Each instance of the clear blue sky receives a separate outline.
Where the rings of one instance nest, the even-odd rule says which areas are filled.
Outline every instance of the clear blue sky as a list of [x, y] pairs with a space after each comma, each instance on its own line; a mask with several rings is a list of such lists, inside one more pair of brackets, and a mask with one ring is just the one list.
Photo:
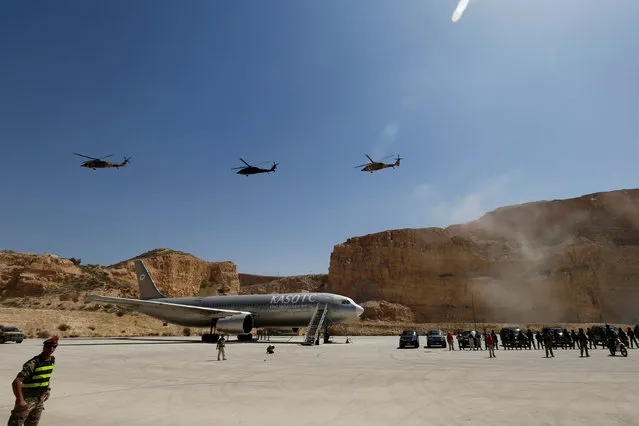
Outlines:
[[[355, 236], [396, 228], [440, 226], [471, 220], [494, 208], [518, 202], [573, 197], [592, 192], [637, 187], [639, 149], [636, 128], [639, 100], [639, 1], [473, 0], [458, 24], [449, 22], [457, 0], [190, 1], [138, 0], [28, 2], [8, 0], [0, 8], [0, 138], [2, 149], [0, 227], [0, 248], [82, 258], [84, 263], [111, 264], [160, 246], [185, 251], [209, 261], [233, 260], [240, 272], [283, 275], [327, 272], [333, 246]], [[399, 153], [404, 159], [400, 167], [368, 175], [353, 167], [366, 161], [364, 153], [380, 157]], [[133, 156], [131, 166], [118, 170], [85, 170], [74, 152], [120, 161], [122, 155]], [[242, 177], [230, 169], [239, 165], [240, 156], [254, 163], [273, 160], [280, 163], [276, 174]]]

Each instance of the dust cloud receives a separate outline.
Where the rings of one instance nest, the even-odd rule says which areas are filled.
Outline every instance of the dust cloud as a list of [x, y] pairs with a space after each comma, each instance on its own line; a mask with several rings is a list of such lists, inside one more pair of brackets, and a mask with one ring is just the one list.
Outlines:
[[[474, 297], [478, 315], [484, 316], [493, 321], [541, 323], [558, 322], [635, 322], [639, 313], [633, 305], [639, 293], [625, 270], [639, 252], [639, 199], [616, 193], [605, 193], [596, 197], [542, 203], [538, 205], [516, 206], [491, 212], [478, 220], [458, 227], [460, 231], [474, 235], [480, 243], [482, 255], [490, 262], [489, 270], [469, 279], [467, 298]], [[623, 234], [628, 241], [626, 247], [618, 247], [616, 234]], [[634, 233], [636, 240], [627, 236]]]

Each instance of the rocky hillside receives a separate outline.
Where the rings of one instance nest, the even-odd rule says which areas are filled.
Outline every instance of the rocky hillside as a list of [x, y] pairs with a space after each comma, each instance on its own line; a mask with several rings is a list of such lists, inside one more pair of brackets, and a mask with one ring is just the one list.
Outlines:
[[138, 287], [133, 260], [142, 259], [161, 292], [168, 296], [181, 296], [239, 294], [239, 280], [235, 265], [231, 262], [206, 262], [189, 254], [166, 249], [156, 249], [111, 266], [91, 265], [82, 265], [79, 259], [65, 259], [55, 255], [47, 254], [40, 255], [7, 251], [0, 251], [0, 301], [3, 305], [26, 308], [42, 307], [59, 309], [98, 310], [112, 311], [116, 308], [97, 304], [85, 304], [83, 300], [87, 293], [93, 293], [123, 297], [138, 297]]
[[497, 209], [470, 223], [442, 228], [392, 230], [350, 239], [343, 244], [336, 245], [331, 255], [329, 274], [329, 291], [348, 295], [360, 302], [381, 300], [409, 307], [419, 322], [457, 322], [467, 321], [524, 322], [581, 322], [602, 321], [634, 323], [639, 316], [637, 304], [639, 293], [639, 189], [588, 194], [574, 199], [537, 202]]

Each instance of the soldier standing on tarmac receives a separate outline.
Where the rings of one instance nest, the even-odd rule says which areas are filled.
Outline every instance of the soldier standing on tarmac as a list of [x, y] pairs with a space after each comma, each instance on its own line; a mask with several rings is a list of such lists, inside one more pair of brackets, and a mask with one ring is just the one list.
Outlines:
[[494, 342], [492, 334], [486, 332], [486, 336], [485, 340], [487, 349], [489, 352], [490, 358], [496, 358], [496, 356], [494, 352]]
[[538, 329], [535, 335], [535, 338], [537, 342], [537, 349], [541, 349], [543, 344], [542, 341], [542, 337], [539, 330]]
[[639, 342], [638, 344], [633, 330], [629, 327], [627, 329], [627, 334], [629, 342], [630, 348], [633, 348], [633, 342], [634, 340], [634, 345], [638, 347], [636, 348], [639, 348]]
[[589, 357], [588, 349], [588, 345], [589, 343], [588, 338], [585, 333], [584, 334], [583, 328], [579, 328], [579, 334], [578, 332], [577, 338], [580, 350], [580, 357], [584, 357], [584, 350], [586, 354], [586, 357]]
[[59, 338], [55, 336], [44, 341], [42, 352], [31, 359], [24, 364], [22, 370], [17, 376], [12, 384], [13, 392], [16, 397], [15, 405], [8, 421], [8, 426], [38, 426], [42, 411], [44, 410], [43, 403], [48, 400], [50, 393], [50, 379], [55, 363], [55, 357], [52, 355], [57, 347]]
[[449, 331], [447, 334], [446, 338], [448, 346], [449, 346], [449, 351], [454, 351], [454, 342], [452, 333]]
[[546, 330], [543, 335], [543, 340], [546, 353], [546, 358], [548, 358], [550, 352], [551, 357], [554, 357], [553, 348], [553, 339], [552, 335], [548, 332]]
[[537, 349], [535, 344], [534, 337], [532, 330], [529, 327], [526, 334], [528, 338], [528, 346], [530, 350], [531, 346], [533, 347], [531, 348]]
[[219, 339], [217, 344], [218, 356], [217, 360], [220, 361], [220, 356], [222, 356], [223, 360], [226, 360], [225, 351], [225, 340], [224, 335], [221, 335]]
[[589, 344], [589, 348], [592, 349], [594, 343], [594, 348], [597, 349], [597, 343], [592, 332], [590, 328], [587, 328], [586, 334], [588, 338]]

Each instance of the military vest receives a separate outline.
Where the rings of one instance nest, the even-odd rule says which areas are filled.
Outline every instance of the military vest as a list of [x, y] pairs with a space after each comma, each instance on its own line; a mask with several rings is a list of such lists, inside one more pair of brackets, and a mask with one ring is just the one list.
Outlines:
[[55, 360], [52, 356], [48, 361], [44, 360], [38, 355], [31, 360], [35, 360], [35, 368], [31, 376], [22, 382], [23, 396], [36, 396], [46, 392], [49, 386], [50, 378], [54, 368]]

